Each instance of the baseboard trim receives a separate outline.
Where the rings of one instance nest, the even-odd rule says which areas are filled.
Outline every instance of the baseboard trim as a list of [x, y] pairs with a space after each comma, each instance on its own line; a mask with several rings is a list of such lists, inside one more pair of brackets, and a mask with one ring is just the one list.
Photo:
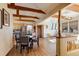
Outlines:
[[8, 55], [13, 48], [13, 46], [9, 51], [5, 56], [9, 56]]

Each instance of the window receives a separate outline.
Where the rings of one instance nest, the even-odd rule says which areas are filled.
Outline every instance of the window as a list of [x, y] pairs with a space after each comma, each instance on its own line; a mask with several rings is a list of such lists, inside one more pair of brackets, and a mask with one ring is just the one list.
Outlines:
[[33, 25], [27, 25], [27, 34], [32, 34], [33, 27], [31, 26]]

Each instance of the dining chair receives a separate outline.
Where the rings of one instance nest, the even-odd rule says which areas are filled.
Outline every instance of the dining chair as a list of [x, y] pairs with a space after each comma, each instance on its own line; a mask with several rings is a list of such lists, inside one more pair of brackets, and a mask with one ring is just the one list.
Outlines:
[[37, 44], [39, 48], [39, 36], [36, 37], [35, 35], [32, 39], [33, 41], [33, 43], [37, 43]]
[[26, 48], [28, 54], [29, 52], [29, 40], [28, 36], [21, 36], [20, 47], [20, 53], [22, 53], [22, 51]]
[[20, 43], [20, 32], [16, 32], [15, 35], [16, 45], [16, 49], [17, 49]]

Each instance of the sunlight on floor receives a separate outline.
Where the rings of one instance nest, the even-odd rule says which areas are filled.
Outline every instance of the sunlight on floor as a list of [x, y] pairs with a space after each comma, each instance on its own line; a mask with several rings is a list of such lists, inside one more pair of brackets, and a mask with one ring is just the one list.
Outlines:
[[49, 42], [56, 43], [56, 39], [52, 39], [48, 41], [51, 41]]

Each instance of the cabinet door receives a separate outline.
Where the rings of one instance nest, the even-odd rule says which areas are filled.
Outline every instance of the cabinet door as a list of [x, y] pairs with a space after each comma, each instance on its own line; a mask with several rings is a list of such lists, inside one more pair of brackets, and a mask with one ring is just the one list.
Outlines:
[[69, 32], [72, 33], [77, 34], [78, 32], [78, 20], [73, 21], [69, 22]]

